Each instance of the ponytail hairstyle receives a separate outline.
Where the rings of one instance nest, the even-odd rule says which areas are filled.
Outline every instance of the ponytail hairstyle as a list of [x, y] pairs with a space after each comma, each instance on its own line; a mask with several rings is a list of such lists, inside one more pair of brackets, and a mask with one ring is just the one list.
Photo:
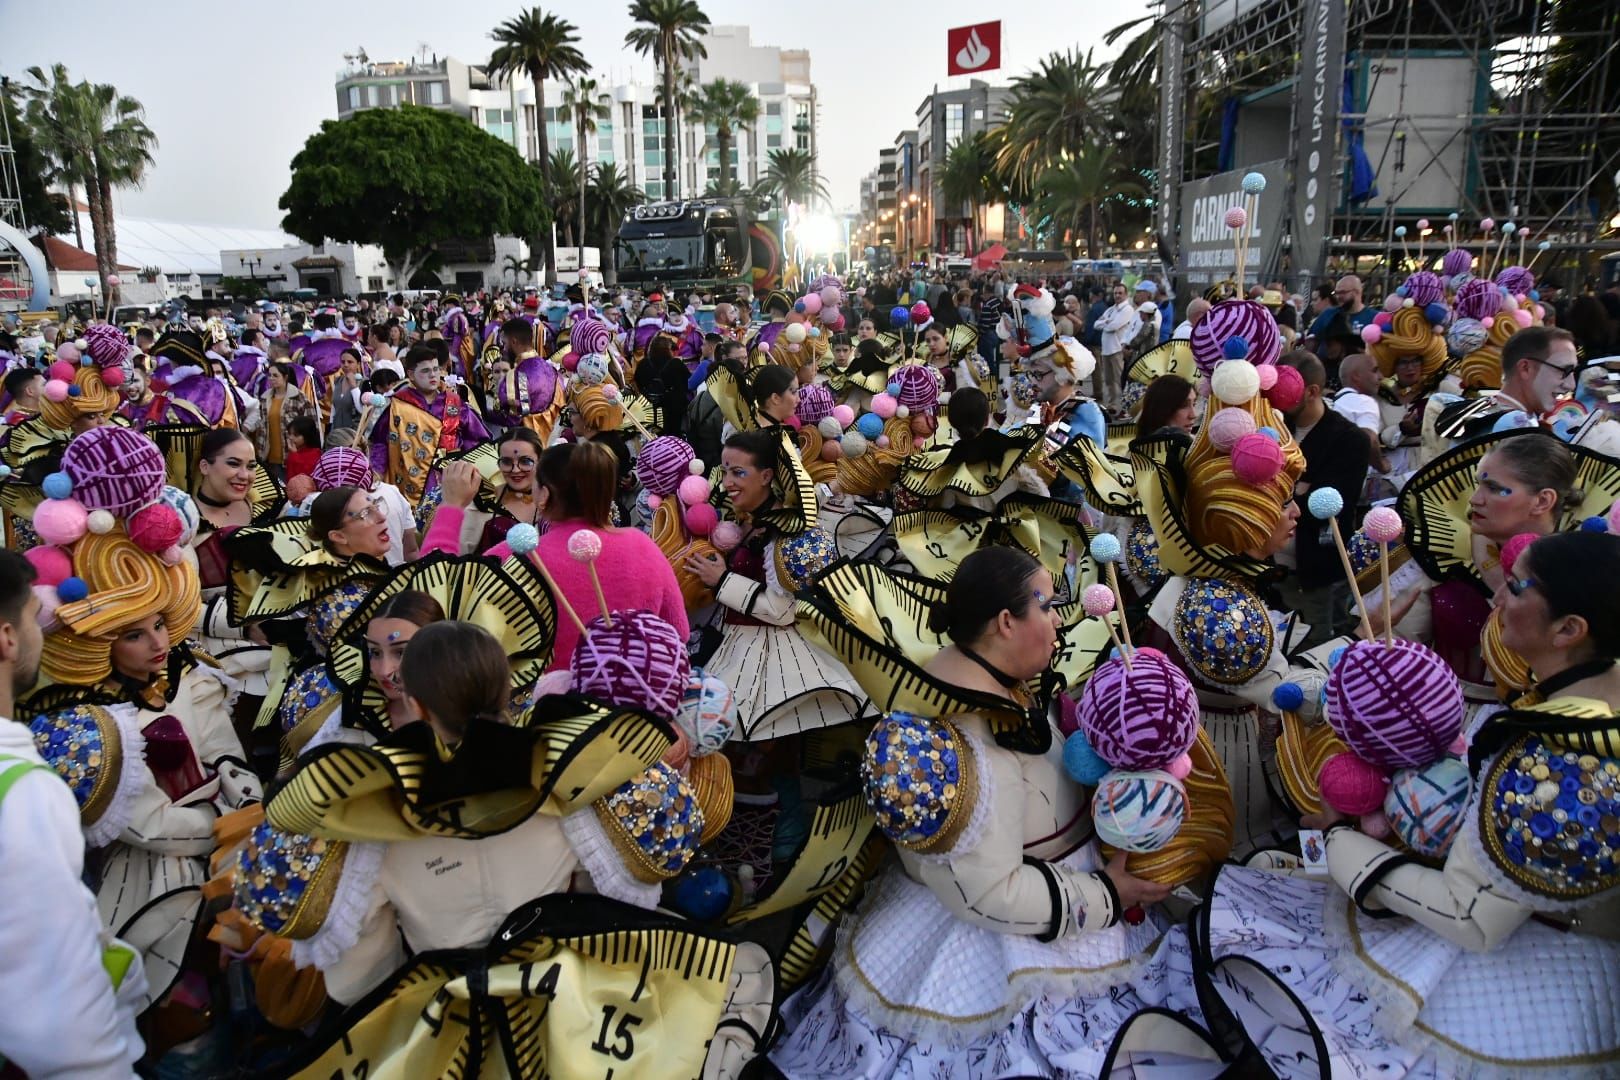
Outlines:
[[510, 689], [510, 665], [505, 651], [490, 633], [472, 622], [442, 621], [423, 626], [408, 644], [401, 662], [401, 679], [404, 693], [425, 711], [443, 742], [458, 742], [474, 720], [506, 724], [506, 704]]
[[1030, 582], [1041, 567], [1037, 560], [1020, 549], [999, 545], [975, 550], [962, 561], [947, 590], [945, 601], [934, 606], [929, 615], [929, 630], [946, 635], [957, 645], [970, 645], [983, 636], [989, 626], [1006, 610], [1018, 619], [1026, 615], [1033, 600]]
[[770, 397], [784, 392], [798, 384], [797, 373], [786, 366], [778, 364], [767, 364], [754, 370], [750, 378], [745, 382], [745, 394], [751, 407], [756, 414], [763, 411], [764, 404]]
[[1577, 485], [1577, 464], [1574, 456], [1562, 441], [1551, 435], [1541, 432], [1527, 432], [1500, 441], [1490, 451], [1501, 456], [1516, 475], [1534, 491], [1553, 490], [1558, 500], [1553, 511], [1555, 523], [1580, 505], [1585, 494]]

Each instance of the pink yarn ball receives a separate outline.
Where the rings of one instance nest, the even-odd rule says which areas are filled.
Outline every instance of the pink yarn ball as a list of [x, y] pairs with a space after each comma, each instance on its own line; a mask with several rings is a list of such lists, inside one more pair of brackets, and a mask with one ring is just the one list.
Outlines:
[[681, 502], [690, 507], [707, 501], [711, 493], [711, 486], [708, 480], [702, 476], [688, 475], [679, 484], [678, 491]]
[[576, 372], [581, 358], [577, 352], [570, 351], [563, 359], [563, 365], [566, 370], [571, 373]]
[[1362, 815], [1360, 819], [1360, 830], [1366, 835], [1375, 839], [1384, 839], [1390, 834], [1390, 824], [1384, 813], [1380, 810], [1371, 813]]
[[[1256, 432], [1256, 424], [1251, 414], [1242, 408], [1228, 407], [1217, 411], [1209, 421], [1209, 440], [1217, 449], [1230, 452], [1239, 440]], [[1268, 366], [1259, 370], [1275, 370]]]
[[1388, 312], [1379, 312], [1374, 317], [1373, 324], [1381, 328], [1386, 329], [1392, 326], [1393, 316]]
[[829, 306], [835, 306], [839, 304], [842, 298], [841, 290], [837, 286], [831, 285], [825, 285], [819, 291], [819, 296], [824, 307]]
[[1116, 597], [1109, 586], [1098, 583], [1086, 587], [1082, 595], [1083, 608], [1088, 616], [1099, 617], [1109, 614], [1115, 609]]
[[1256, 371], [1259, 387], [1262, 392], [1269, 390], [1276, 385], [1278, 368], [1272, 364], [1256, 365]]
[[1192, 770], [1193, 764], [1190, 754], [1183, 753], [1164, 766], [1164, 770], [1179, 780], [1185, 780]]
[[785, 420], [785, 425], [796, 431], [802, 430], [802, 420], [796, 415], [791, 415]]
[[822, 461], [834, 462], [840, 459], [843, 455], [842, 447], [837, 440], [828, 440], [823, 443], [820, 453]]
[[1383, 306], [1384, 313], [1392, 313], [1400, 309], [1404, 305], [1403, 297], [1394, 293], [1390, 293], [1385, 299]]
[[125, 381], [125, 375], [123, 369], [118, 367], [109, 367], [101, 370], [100, 376], [103, 383], [110, 388], [116, 388], [122, 386]]
[[588, 529], [579, 529], [571, 535], [566, 545], [568, 553], [576, 562], [591, 563], [601, 555], [602, 541], [599, 535]]
[[1492, 231], [1496, 225], [1494, 218], [1488, 217], [1484, 217], [1480, 223], [1481, 229], [1486, 232]]
[[1231, 455], [1234, 474], [1242, 481], [1254, 486], [1264, 485], [1276, 476], [1285, 462], [1281, 446], [1264, 434], [1255, 433], [1242, 436], [1232, 448]]
[[655, 511], [662, 505], [663, 497], [656, 494], [650, 494], [647, 499], [647, 504], [649, 509]]
[[1512, 316], [1521, 328], [1527, 328], [1531, 326], [1533, 322], [1532, 314], [1528, 309], [1519, 308], [1512, 311]]
[[1488, 315], [1480, 320], [1482, 327], [1488, 331], [1494, 328], [1495, 318]]
[[1546, 309], [1544, 305], [1538, 302], [1535, 305], [1536, 316], [1544, 322], [1546, 318]]
[[37, 584], [32, 585], [32, 591], [39, 602], [37, 621], [42, 630], [48, 633], [57, 629], [61, 625], [55, 614], [60, 604], [54, 585]]
[[1362, 340], [1367, 344], [1375, 344], [1379, 342], [1383, 335], [1383, 331], [1381, 327], [1375, 323], [1367, 325], [1362, 329], [1361, 334]]
[[1277, 367], [1276, 372], [1276, 382], [1266, 395], [1273, 407], [1285, 413], [1297, 408], [1302, 400], [1305, 392], [1304, 379], [1297, 369], [1290, 367]]
[[54, 598], [54, 587], [74, 574], [70, 555], [59, 547], [37, 546], [24, 552], [24, 557], [34, 568], [36, 575], [36, 584], [50, 589]]
[[718, 511], [709, 503], [698, 503], [687, 507], [684, 518], [689, 533], [697, 537], [708, 537], [719, 523]]
[[[1504, 571], [1510, 575], [1519, 558], [1532, 542], [1540, 538], [1536, 533], [1521, 533], [1512, 537], [1501, 546], [1500, 553], [1500, 565]], [[1615, 519], [1613, 508], [1609, 514], [1611, 522]]]
[[1231, 229], [1241, 229], [1247, 222], [1247, 214], [1242, 206], [1234, 206], [1225, 211], [1223, 218], [1225, 225]]
[[927, 303], [919, 301], [910, 308], [911, 320], [913, 324], [920, 325], [928, 321], [931, 317], [931, 311]]
[[84, 536], [88, 530], [88, 511], [75, 498], [46, 500], [36, 508], [33, 518], [33, 529], [46, 544], [64, 546], [72, 544]]
[[734, 550], [740, 543], [742, 539], [742, 531], [740, 526], [733, 522], [727, 521], [721, 521], [711, 532], [710, 541], [717, 550], [727, 552]]
[[817, 293], [808, 293], [800, 301], [803, 305], [805, 314], [816, 315], [821, 311], [823, 304], [822, 298]]
[[1187, 676], [1165, 654], [1151, 651], [1133, 653], [1129, 667], [1119, 657], [1100, 664], [1086, 683], [1078, 707], [1081, 731], [1099, 756], [1116, 768], [1134, 770], [1162, 768], [1189, 751], [1199, 732], [1199, 708], [1196, 692]]
[[823, 307], [819, 317], [821, 322], [825, 325], [830, 327], [836, 324], [843, 317], [837, 307]]
[[158, 558], [167, 566], [178, 566], [185, 557], [186, 548], [178, 544], [170, 547], [159, 553]]
[[43, 393], [46, 399], [55, 403], [60, 403], [68, 398], [69, 383], [61, 380], [52, 379], [46, 382]]
[[[49, 366], [48, 378], [65, 382], [72, 382], [76, 373], [75, 364], [59, 360]], [[64, 350], [70, 346], [63, 345]]]
[[1332, 756], [1323, 764], [1318, 778], [1321, 797], [1332, 808], [1342, 814], [1355, 815], [1370, 814], [1381, 808], [1388, 779], [1382, 771], [1351, 753], [1342, 752]]
[[1399, 540], [1403, 533], [1404, 527], [1398, 512], [1391, 507], [1382, 506], [1370, 509], [1363, 520], [1363, 530], [1370, 539], [1382, 544], [1389, 544]]
[[70, 341], [59, 345], [55, 351], [59, 362], [64, 362], [70, 365], [75, 365], [81, 360], [82, 355], [78, 347]]
[[135, 512], [127, 521], [127, 529], [131, 540], [145, 552], [157, 554], [179, 543], [184, 533], [184, 524], [173, 508], [162, 502], [146, 506]]
[[[1400, 638], [1389, 644], [1369, 640], [1349, 645], [1334, 667], [1327, 684], [1326, 720], [1354, 754], [1379, 769], [1422, 768], [1441, 758], [1462, 729], [1466, 707], [1458, 677], [1439, 655], [1424, 646]], [[1368, 812], [1337, 807], [1346, 812]]]
[[894, 416], [898, 405], [897, 400], [891, 395], [886, 392], [881, 392], [873, 397], [870, 407], [873, 413], [886, 420]]
[[855, 421], [856, 417], [854, 409], [845, 403], [834, 407], [833, 415], [842, 428], [848, 429]]
[[890, 445], [890, 438], [886, 435], [881, 435], [875, 441], [875, 445], [881, 449], [888, 449]]

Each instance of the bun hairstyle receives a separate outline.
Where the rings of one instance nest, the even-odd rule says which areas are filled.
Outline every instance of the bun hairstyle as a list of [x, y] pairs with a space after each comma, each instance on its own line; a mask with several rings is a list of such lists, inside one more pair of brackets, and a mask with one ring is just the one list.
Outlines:
[[797, 374], [788, 367], [778, 364], [766, 364], [754, 370], [744, 384], [746, 397], [755, 412], [761, 411], [766, 401], [771, 397], [785, 391], [797, 383]]
[[331, 550], [329, 534], [344, 527], [346, 510], [350, 499], [362, 490], [356, 486], [343, 485], [323, 492], [318, 495], [310, 508], [309, 529], [314, 540]]
[[975, 550], [963, 560], [949, 586], [943, 603], [934, 605], [929, 614], [928, 624], [930, 631], [947, 636], [955, 643], [966, 645], [978, 640], [1002, 611], [1008, 611], [1016, 618], [1025, 616], [1034, 599], [1029, 584], [1041, 565], [1022, 549], [1004, 546], [993, 546]]
[[387, 598], [371, 616], [372, 621], [383, 619], [396, 619], [409, 622], [420, 628], [445, 620], [445, 613], [439, 601], [430, 594], [419, 590], [403, 590]]
[[479, 625], [460, 621], [442, 621], [423, 626], [408, 644], [401, 662], [401, 679], [405, 694], [428, 712], [441, 735], [459, 741], [474, 720], [505, 724], [511, 674], [508, 658], [497, 640]]
[[976, 387], [962, 387], [952, 394], [947, 406], [947, 415], [952, 427], [963, 439], [978, 435], [988, 426], [990, 413], [988, 397]]
[[1620, 536], [1608, 533], [1577, 531], [1549, 535], [1532, 542], [1527, 549], [1529, 571], [1553, 618], [1576, 615], [1587, 622], [1588, 638], [1598, 659], [1620, 659]]
[[1305, 468], [1305, 458], [1284, 421], [1262, 393], [1241, 404], [1224, 407], [1249, 412], [1256, 429], [1266, 427], [1277, 433], [1282, 453], [1282, 466], [1269, 481], [1257, 485], [1246, 482], [1236, 474], [1230, 452], [1218, 448], [1211, 440], [1212, 423], [1203, 423], [1185, 460], [1187, 524], [1198, 544], [1219, 546], [1235, 554], [1262, 548], [1293, 498], [1295, 485]]
[[1564, 443], [1552, 435], [1540, 432], [1527, 432], [1503, 440], [1490, 451], [1502, 458], [1517, 477], [1536, 491], [1552, 489], [1558, 497], [1554, 515], [1561, 517], [1575, 510], [1584, 499], [1584, 492], [1576, 485], [1577, 462]]

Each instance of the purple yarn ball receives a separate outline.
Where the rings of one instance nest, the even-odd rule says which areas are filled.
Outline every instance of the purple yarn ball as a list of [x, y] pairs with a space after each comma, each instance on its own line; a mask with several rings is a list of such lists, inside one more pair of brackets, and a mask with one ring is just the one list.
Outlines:
[[1443, 302], [1445, 295], [1445, 287], [1440, 277], [1429, 271], [1418, 271], [1409, 276], [1404, 283], [1405, 295], [1413, 300], [1416, 307], [1423, 308], [1432, 303]]
[[1448, 279], [1471, 270], [1473, 255], [1468, 251], [1461, 249], [1451, 249], [1444, 255], [1442, 262], [1442, 272]]
[[1499, 272], [1496, 278], [1496, 283], [1506, 289], [1510, 293], [1516, 295], [1529, 294], [1535, 287], [1535, 277], [1533, 273], [1525, 268], [1517, 266], [1509, 266]]
[[612, 335], [611, 330], [605, 322], [591, 317], [576, 318], [570, 329], [570, 343], [574, 353], [581, 356], [606, 352]]
[[814, 424], [824, 418], [832, 415], [836, 403], [832, 392], [825, 386], [818, 384], [812, 384], [800, 388], [795, 414], [803, 424]]
[[691, 668], [685, 641], [671, 624], [646, 610], [615, 611], [609, 627], [600, 615], [587, 623], [587, 634], [580, 639], [570, 663], [575, 693], [621, 707], [640, 709], [671, 720], [679, 710], [689, 682]]
[[689, 473], [689, 463], [697, 457], [692, 447], [682, 439], [674, 436], [659, 436], [649, 441], [643, 448], [635, 464], [635, 476], [643, 487], [653, 494], [663, 497], [671, 496]]
[[1183, 671], [1156, 649], [1146, 648], [1133, 651], [1129, 670], [1123, 660], [1115, 659], [1099, 665], [1087, 682], [1077, 707], [1080, 729], [1097, 753], [1117, 769], [1143, 770], [1163, 768], [1191, 748], [1198, 734], [1199, 710], [1195, 689]]
[[1190, 344], [1199, 371], [1207, 376], [1224, 360], [1226, 343], [1235, 336], [1250, 344], [1246, 359], [1257, 366], [1276, 363], [1281, 354], [1281, 340], [1276, 323], [1268, 309], [1256, 302], [1244, 300], [1227, 300], [1214, 305], [1193, 329]]
[[1500, 292], [1497, 286], [1490, 282], [1477, 278], [1469, 281], [1462, 285], [1457, 292], [1454, 303], [1455, 310], [1458, 317], [1479, 320], [1495, 315], [1500, 311], [1501, 305]]
[[1357, 642], [1348, 648], [1333, 669], [1327, 685], [1327, 722], [1352, 751], [1363, 760], [1382, 769], [1421, 768], [1443, 757], [1462, 730], [1466, 709], [1458, 677], [1440, 656], [1424, 646], [1397, 638], [1391, 646], [1377, 641]]

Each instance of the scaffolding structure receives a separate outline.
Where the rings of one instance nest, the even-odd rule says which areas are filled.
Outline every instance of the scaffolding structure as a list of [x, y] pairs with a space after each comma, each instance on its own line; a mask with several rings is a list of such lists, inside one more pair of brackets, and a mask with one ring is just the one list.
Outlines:
[[[1551, 245], [1536, 268], [1574, 270], [1600, 252], [1620, 250], [1620, 236], [1608, 220], [1617, 210], [1615, 175], [1620, 169], [1620, 0], [1347, 0], [1344, 51], [1349, 64], [1365, 58], [1465, 57], [1482, 90], [1472, 112], [1436, 114], [1434, 105], [1406, 81], [1410, 63], [1369, 67], [1367, 98], [1382, 77], [1399, 83], [1379, 87], [1382, 106], [1375, 112], [1338, 111], [1339, 120], [1378, 148], [1370, 163], [1380, 175], [1400, 178], [1357, 206], [1335, 192], [1325, 248], [1328, 272], [1353, 269], [1375, 278], [1414, 268], [1419, 219], [1428, 218], [1433, 230], [1425, 251], [1436, 255], [1450, 244], [1442, 232], [1454, 210], [1460, 235], [1479, 244], [1479, 220], [1512, 221], [1522, 231], [1503, 254], [1516, 259], [1521, 243], [1531, 256], [1543, 241]], [[1169, 0], [1160, 22], [1162, 43], [1178, 33], [1182, 41], [1162, 50], [1161, 95], [1178, 95], [1180, 145], [1161, 149], [1161, 198], [1171, 186], [1217, 173], [1225, 101], [1282, 88], [1299, 93], [1305, 0]], [[1417, 179], [1438, 170], [1455, 171], [1460, 156], [1468, 175], [1456, 177], [1457, 206], [1407, 211], [1401, 199]], [[1440, 142], [1423, 136], [1437, 124], [1450, 126], [1454, 135]], [[1215, 9], [1225, 21], [1206, 33], [1201, 30]], [[1268, 276], [1285, 276], [1286, 265], [1258, 268]], [[1289, 160], [1293, 163], [1299, 135], [1291, 129]], [[1240, 170], [1255, 162], [1235, 161], [1229, 167]], [[1406, 245], [1395, 233], [1404, 225]]]

